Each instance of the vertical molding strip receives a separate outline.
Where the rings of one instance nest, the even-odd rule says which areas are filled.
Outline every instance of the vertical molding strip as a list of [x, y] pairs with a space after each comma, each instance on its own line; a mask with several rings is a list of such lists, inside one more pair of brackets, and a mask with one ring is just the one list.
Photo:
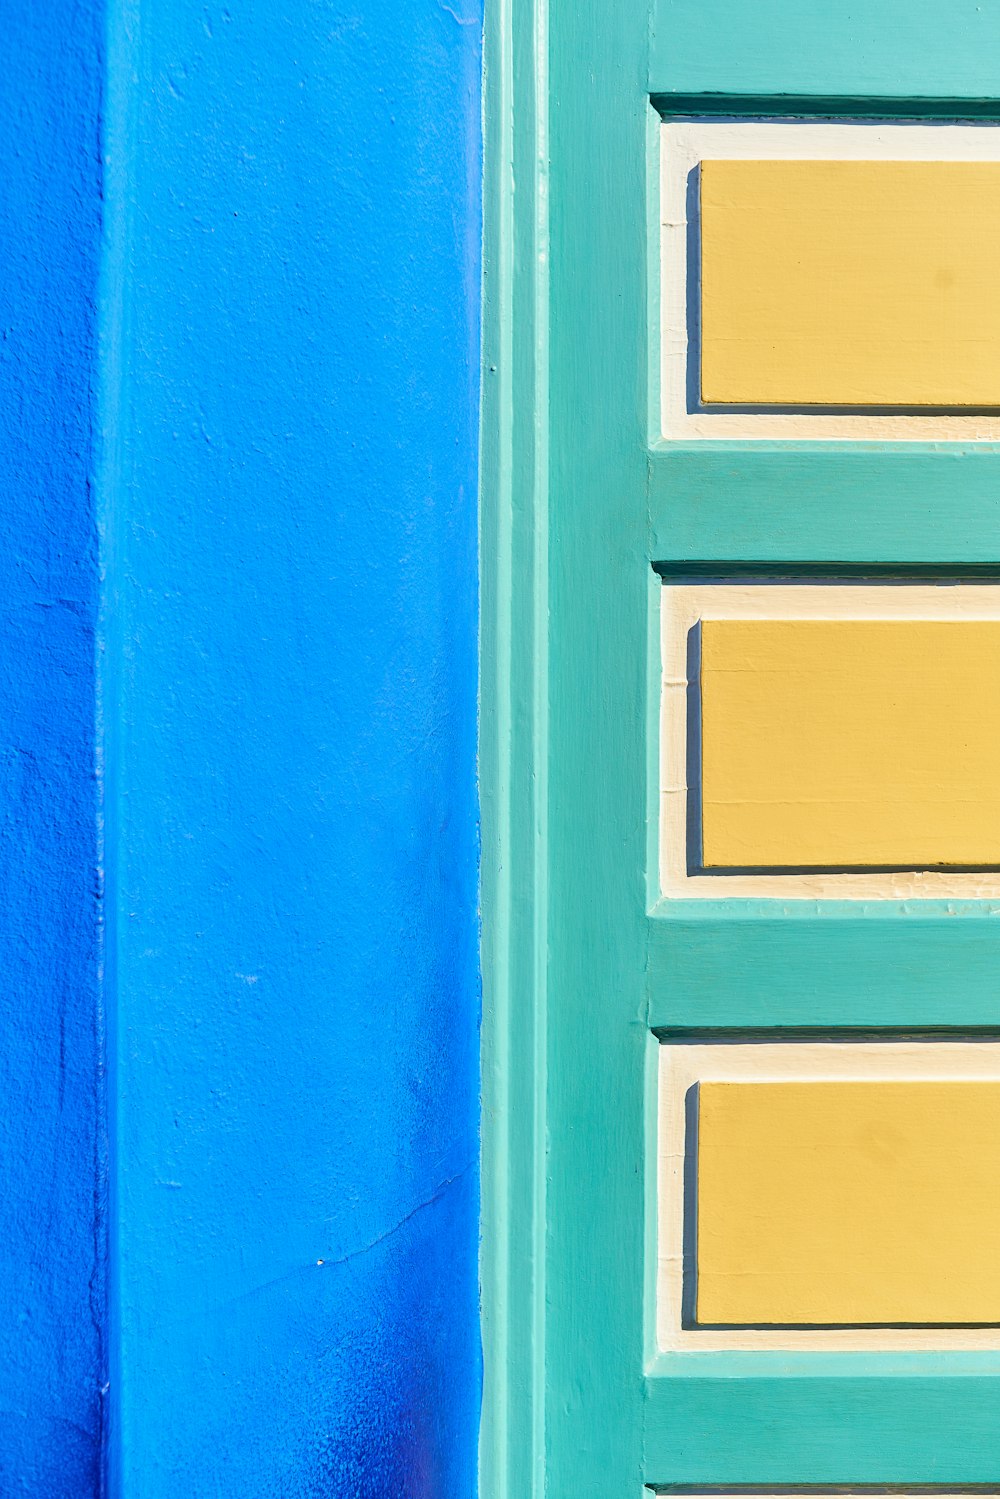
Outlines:
[[533, 1403], [534, 1494], [545, 1493], [547, 1462], [546, 1423], [546, 1182], [548, 1015], [547, 994], [548, 930], [548, 633], [549, 521], [548, 498], [549, 427], [549, 207], [548, 58], [549, 40], [547, 0], [535, 0], [533, 58], [535, 149], [533, 184], [534, 255], [533, 259], [534, 407], [534, 610], [533, 701], [534, 875], [533, 940], [535, 1009], [535, 1081], [534, 1114], [535, 1170], [533, 1180], [536, 1273], [533, 1285], [532, 1317], [534, 1362]]
[[139, 0], [119, 0], [105, 8], [101, 118], [102, 212], [98, 318], [97, 452], [95, 498], [98, 539], [99, 591], [96, 648], [96, 768], [99, 803], [98, 868], [101, 919], [100, 942], [100, 991], [103, 1031], [107, 1190], [107, 1247], [102, 1494], [112, 1499], [122, 1493], [121, 1426], [122, 1376], [118, 1224], [117, 1005], [118, 965], [117, 892], [118, 856], [117, 784], [123, 647], [120, 631], [119, 558], [122, 495], [129, 485], [124, 437], [127, 418], [128, 383], [124, 362], [129, 323], [128, 260], [133, 218], [129, 183], [134, 164], [134, 58], [139, 26]]
[[501, 0], [487, 15], [484, 94], [485, 176], [481, 559], [481, 723], [483, 971], [483, 1181], [482, 1280], [485, 1377], [480, 1452], [481, 1491], [485, 1499], [544, 1494], [546, 1483], [545, 1346], [547, 863], [548, 371], [548, 41], [546, 0]]

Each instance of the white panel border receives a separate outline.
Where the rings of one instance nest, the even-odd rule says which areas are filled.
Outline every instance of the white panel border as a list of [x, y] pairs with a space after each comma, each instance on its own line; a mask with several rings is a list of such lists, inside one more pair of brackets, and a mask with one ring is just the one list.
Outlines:
[[754, 438], [889, 440], [1000, 440], [1000, 415], [944, 415], [784, 414], [772, 411], [740, 413], [687, 410], [688, 344], [687, 319], [687, 185], [689, 173], [703, 160], [859, 160], [1000, 161], [1000, 122], [969, 124], [922, 122], [741, 121], [682, 119], [663, 122], [660, 133], [661, 315], [660, 339], [661, 421], [663, 438], [747, 439]]
[[850, 1081], [1000, 1081], [1000, 1041], [919, 1041], [662, 1043], [658, 1051], [658, 1168], [656, 1332], [659, 1351], [782, 1349], [789, 1350], [894, 1351], [1000, 1349], [1000, 1328], [817, 1329], [787, 1330], [682, 1328], [681, 1321], [683, 1286], [685, 1098], [689, 1089], [701, 1082]]
[[866, 873], [728, 874], [687, 874], [687, 637], [692, 627], [702, 620], [993, 620], [1000, 620], [1000, 584], [961, 583], [945, 585], [823, 583], [665, 583], [661, 587], [661, 639], [659, 876], [661, 896], [716, 898], [764, 896], [817, 899], [897, 899], [944, 897], [1000, 900], [1000, 870], [974, 873], [943, 870]]

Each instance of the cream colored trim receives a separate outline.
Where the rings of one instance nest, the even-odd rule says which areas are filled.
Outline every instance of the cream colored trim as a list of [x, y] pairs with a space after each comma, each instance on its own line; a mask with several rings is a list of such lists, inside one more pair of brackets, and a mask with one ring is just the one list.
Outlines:
[[760, 896], [803, 898], [905, 899], [919, 897], [1000, 898], [1000, 871], [980, 873], [949, 872], [760, 874], [756, 875], [686, 874], [687, 757], [687, 645], [689, 630], [702, 619], [774, 619], [1000, 620], [1000, 584], [923, 585], [811, 584], [663, 584], [661, 621], [660, 808], [660, 886], [663, 896], [712, 898]]
[[686, 396], [688, 356], [687, 309], [687, 193], [689, 173], [704, 159], [1000, 161], [1000, 125], [996, 122], [975, 124], [796, 121], [678, 121], [665, 122], [661, 128], [660, 194], [661, 240], [661, 394], [663, 436], [669, 438], [756, 438], [888, 440], [1000, 440], [1000, 416], [873, 415], [688, 412]]
[[703, 1330], [681, 1328], [683, 1280], [683, 1172], [685, 1145], [685, 1097], [692, 1086], [707, 1081], [1000, 1081], [1000, 1041], [966, 1041], [848, 1042], [827, 1041], [803, 1043], [662, 1044], [659, 1055], [658, 1117], [657, 1340], [660, 1351], [763, 1349], [814, 1350], [879, 1350], [1000, 1349], [1000, 1328], [913, 1329]]

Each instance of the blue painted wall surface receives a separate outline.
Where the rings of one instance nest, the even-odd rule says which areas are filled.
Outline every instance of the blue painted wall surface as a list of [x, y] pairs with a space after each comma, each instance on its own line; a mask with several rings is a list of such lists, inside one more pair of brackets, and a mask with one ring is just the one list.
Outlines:
[[476, 573], [481, 19], [476, 0], [258, 0], [142, 0], [112, 33], [108, 122], [110, 272], [106, 289], [107, 567], [110, 922], [115, 999], [116, 1303], [112, 1475], [130, 1499], [282, 1496], [461, 1496], [473, 1492], [478, 1405], [477, 1256]]
[[0, 107], [0, 242], [4, 251], [0, 286], [0, 1371], [0, 1494], [65, 1499], [96, 1493], [100, 1461], [103, 1297], [98, 1006], [97, 808], [94, 766], [94, 640], [97, 576], [93, 497], [92, 393], [95, 376], [94, 314], [99, 252], [100, 13], [86, 0], [30, 0], [4, 7]]

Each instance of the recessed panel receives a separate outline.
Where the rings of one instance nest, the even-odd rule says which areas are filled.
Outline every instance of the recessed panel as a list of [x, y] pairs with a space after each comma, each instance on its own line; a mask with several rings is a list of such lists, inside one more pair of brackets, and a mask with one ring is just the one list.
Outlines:
[[875, 1325], [996, 1324], [1000, 1318], [1000, 1084], [987, 1082], [884, 1082], [706, 1083], [699, 1086], [697, 1140], [697, 1323], [708, 1325]]
[[1000, 864], [1000, 621], [708, 620], [701, 627], [702, 836], [705, 867], [813, 868], [984, 866]]
[[1000, 1039], [884, 1038], [865, 1041], [668, 1041], [660, 1046], [659, 1087], [657, 1332], [660, 1349], [1000, 1349]]
[[1000, 249], [1000, 121], [670, 119], [661, 126], [659, 323], [661, 432], [667, 438], [1000, 439], [1000, 286], [994, 273]]
[[1000, 888], [1000, 586], [991, 582], [858, 584], [817, 580], [813, 582], [667, 582], [662, 588], [662, 691], [660, 785], [660, 888], [664, 895], [906, 898], [922, 894], [996, 898]]
[[856, 407], [997, 407], [1000, 401], [1000, 163], [996, 162], [708, 160], [701, 165], [701, 381], [703, 402]]

